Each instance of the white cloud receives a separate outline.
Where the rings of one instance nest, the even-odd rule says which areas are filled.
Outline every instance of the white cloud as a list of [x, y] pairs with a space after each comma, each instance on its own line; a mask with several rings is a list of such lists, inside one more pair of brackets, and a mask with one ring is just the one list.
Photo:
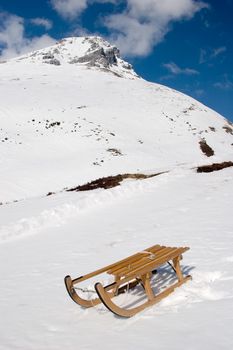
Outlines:
[[30, 20], [31, 23], [35, 25], [44, 27], [47, 30], [51, 29], [53, 25], [52, 23], [53, 22], [49, 20], [44, 18], [34, 18]]
[[87, 0], [51, 0], [51, 4], [54, 9], [63, 17], [69, 19], [73, 19], [81, 14], [87, 7]]
[[213, 57], [213, 58], [218, 56], [224, 52], [226, 51], [226, 47], [224, 46], [217, 48], [214, 49], [212, 54], [211, 57]]
[[158, 0], [128, 0], [128, 13], [133, 17], [139, 19], [152, 19], [152, 20], [156, 19], [161, 22], [166, 22], [169, 20], [179, 19], [184, 17], [191, 18], [195, 12], [206, 6], [203, 2], [199, 1], [187, 0], [162, 0], [164, 1]]
[[25, 37], [24, 26], [24, 19], [18, 16], [4, 13], [0, 13], [0, 44], [1, 50], [0, 59], [7, 59], [21, 55], [25, 53], [39, 49], [44, 47], [49, 46], [55, 43], [55, 40], [51, 37], [49, 35], [45, 34], [39, 37], [27, 38]]
[[201, 49], [200, 52], [199, 63], [201, 64], [205, 63], [214, 59], [225, 52], [226, 52], [227, 48], [225, 46], [221, 46], [221, 47], [210, 49]]
[[196, 70], [189, 68], [181, 68], [176, 64], [174, 62], [170, 62], [170, 63], [163, 64], [163, 68], [164, 67], [171, 73], [175, 75], [183, 74], [186, 75], [196, 75], [200, 73]]
[[201, 1], [187, 0], [137, 0], [127, 0], [127, 8], [121, 13], [111, 15], [105, 18], [104, 24], [112, 33], [109, 38], [115, 41], [116, 45], [120, 48], [123, 53], [128, 56], [144, 56], [148, 54], [152, 51], [153, 47], [163, 40], [167, 32], [171, 29], [171, 25], [173, 22], [191, 18], [199, 11], [204, 8], [208, 8], [207, 4]]
[[119, 3], [119, 0], [50, 0], [50, 2], [52, 6], [58, 13], [60, 15], [64, 18], [70, 20], [72, 20], [76, 18], [91, 4], [96, 2], [101, 3]]
[[223, 77], [222, 81], [216, 82], [214, 85], [214, 87], [218, 88], [222, 90], [232, 90], [233, 88], [233, 83], [229, 78], [227, 74], [226, 73]]
[[202, 89], [197, 89], [194, 91], [197, 96], [199, 97], [204, 95], [205, 93], [206, 92]]
[[204, 63], [208, 60], [207, 57], [207, 51], [204, 49], [200, 49], [200, 53], [199, 62], [200, 64]]
[[110, 30], [110, 28], [115, 32], [110, 35], [110, 41], [113, 41], [120, 49], [123, 54], [129, 56], [143, 56], [148, 54], [151, 50], [155, 43], [159, 42], [166, 32], [165, 28], [149, 23], [140, 23], [140, 21], [125, 14], [120, 14], [116, 15], [113, 15], [105, 19], [105, 24]]

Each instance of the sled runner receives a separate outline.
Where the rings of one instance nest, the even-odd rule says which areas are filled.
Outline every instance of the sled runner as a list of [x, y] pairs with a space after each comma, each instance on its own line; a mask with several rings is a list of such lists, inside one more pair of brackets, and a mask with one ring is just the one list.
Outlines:
[[[176, 287], [180, 286], [187, 281], [191, 279], [191, 275], [183, 276], [180, 265], [180, 261], [182, 258], [182, 254], [190, 248], [186, 247], [169, 247], [157, 245], [153, 246], [108, 266], [102, 268], [90, 273], [72, 280], [70, 276], [65, 276], [65, 282], [66, 288], [71, 298], [77, 303], [83, 307], [92, 307], [97, 305], [102, 302], [108, 309], [118, 316], [127, 317], [133, 316], [147, 307], [152, 305], [158, 302], [170, 294]], [[151, 285], [151, 279], [157, 268], [164, 264], [167, 263], [172, 267], [176, 274], [177, 280], [174, 284], [169, 286], [159, 294], [155, 295]], [[147, 301], [140, 305], [129, 309], [123, 308], [115, 304], [112, 300], [114, 297], [134, 287], [140, 283], [141, 284], [147, 297]], [[74, 286], [95, 276], [97, 276], [105, 272], [114, 277], [114, 282], [108, 285], [104, 286], [98, 281], [95, 285], [95, 290], [98, 297], [88, 300], [77, 294], [78, 288]]]

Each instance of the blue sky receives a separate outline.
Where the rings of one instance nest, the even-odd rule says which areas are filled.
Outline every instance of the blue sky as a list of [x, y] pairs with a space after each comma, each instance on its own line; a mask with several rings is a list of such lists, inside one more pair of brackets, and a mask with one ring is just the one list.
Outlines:
[[34, 1], [24, 0], [0, 0], [0, 51], [2, 60], [53, 44], [55, 40], [74, 35], [102, 35], [120, 48], [123, 57], [132, 63], [136, 72], [147, 80], [164, 84], [192, 96], [220, 113], [233, 122], [233, 44], [233, 23], [232, 19], [233, 7], [233, 0], [114, 0], [38, 0]]

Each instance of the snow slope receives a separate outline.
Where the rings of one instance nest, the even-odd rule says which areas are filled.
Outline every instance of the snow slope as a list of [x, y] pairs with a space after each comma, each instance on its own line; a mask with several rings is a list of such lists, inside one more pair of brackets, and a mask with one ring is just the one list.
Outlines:
[[[0, 324], [0, 350], [45, 350], [102, 349], [106, 347], [113, 349], [157, 349], [220, 350], [231, 350], [233, 346], [232, 326], [233, 318], [233, 252], [232, 207], [233, 167], [211, 173], [196, 173], [196, 165], [232, 160], [232, 127], [223, 117], [189, 97], [163, 86], [147, 82], [137, 76], [132, 67], [122, 60], [117, 49], [100, 38], [86, 38], [68, 38], [54, 46], [0, 64], [0, 203]], [[191, 274], [194, 278], [161, 302], [130, 319], [120, 319], [109, 312], [103, 305], [85, 311], [69, 299], [62, 279], [68, 274], [77, 277], [155, 244], [191, 247], [182, 260], [183, 274]], [[126, 179], [120, 186], [106, 190], [100, 189], [83, 192], [66, 192], [61, 190], [105, 176], [123, 173], [155, 173], [167, 171], [160, 175], [140, 181]], [[156, 292], [174, 281], [168, 266], [162, 266], [154, 277], [153, 287]], [[142, 297], [140, 289], [118, 296], [116, 302], [126, 306]], [[213, 149], [214, 155], [208, 157], [201, 150], [199, 142], [204, 140]], [[92, 296], [93, 284], [88, 281], [83, 286], [85, 294]], [[53, 195], [45, 196], [50, 191], [58, 192]], [[101, 276], [101, 280], [107, 281], [108, 277]]]
[[[0, 306], [2, 321], [0, 329], [0, 349], [75, 349], [100, 349], [111, 346], [112, 349], [154, 349], [156, 344], [157, 349], [180, 349], [180, 343], [183, 348], [199, 350], [206, 349], [232, 349], [233, 294], [232, 213], [232, 201], [231, 194], [233, 189], [232, 170], [228, 169], [209, 174], [198, 174], [186, 169], [180, 169], [168, 174], [141, 182], [125, 182], [122, 186], [108, 190], [90, 192], [62, 194], [39, 199], [32, 199], [1, 207], [1, 214], [4, 219], [4, 225], [1, 229], [0, 260], [1, 286]], [[182, 263], [184, 273], [191, 273], [194, 279], [175, 291], [172, 295], [153, 307], [146, 310], [131, 319], [121, 319], [116, 317], [101, 305], [90, 310], [83, 310], [70, 299], [62, 280], [67, 273], [75, 278], [156, 243], [178, 246], [187, 244], [191, 249], [184, 256]], [[141, 296], [139, 289], [130, 294], [121, 295], [117, 301], [120, 305], [127, 305]], [[160, 269], [153, 285], [155, 289], [161, 279], [167, 284], [173, 282], [165, 266]], [[88, 289], [91, 297], [93, 286], [89, 282], [83, 287]]]
[[[178, 92], [157, 84], [153, 84], [137, 77], [132, 68], [119, 58], [118, 51], [101, 39], [92, 37], [91, 39], [79, 38], [68, 38], [52, 47], [0, 64], [0, 143], [1, 187], [0, 202], [7, 202], [45, 194], [51, 191], [58, 191], [64, 188], [79, 185], [99, 177], [126, 172], [148, 171], [160, 168], [169, 169], [181, 163], [194, 164], [207, 162], [210, 160], [202, 152], [199, 145], [200, 140], [204, 139], [215, 152], [210, 162], [232, 159], [232, 137], [233, 129], [224, 118], [191, 98]], [[108, 50], [108, 55], [103, 56], [101, 49]], [[60, 61], [60, 65], [50, 64], [54, 60]], [[85, 57], [87, 61], [79, 63], [78, 59]], [[43, 57], [55, 57], [50, 60]], [[93, 56], [93, 50], [98, 53]]]

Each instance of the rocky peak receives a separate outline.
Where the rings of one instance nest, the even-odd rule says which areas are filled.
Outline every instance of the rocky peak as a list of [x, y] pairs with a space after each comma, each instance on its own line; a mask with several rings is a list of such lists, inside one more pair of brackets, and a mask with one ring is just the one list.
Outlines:
[[96, 36], [92, 36], [88, 37], [73, 37], [62, 39], [52, 46], [41, 50], [36, 51], [17, 59], [18, 60], [27, 59], [34, 63], [39, 62], [45, 64], [51, 64], [57, 66], [67, 64], [84, 66], [110, 72], [121, 77], [137, 77], [137, 75], [130, 64], [122, 59], [121, 58], [119, 49], [100, 37]]

